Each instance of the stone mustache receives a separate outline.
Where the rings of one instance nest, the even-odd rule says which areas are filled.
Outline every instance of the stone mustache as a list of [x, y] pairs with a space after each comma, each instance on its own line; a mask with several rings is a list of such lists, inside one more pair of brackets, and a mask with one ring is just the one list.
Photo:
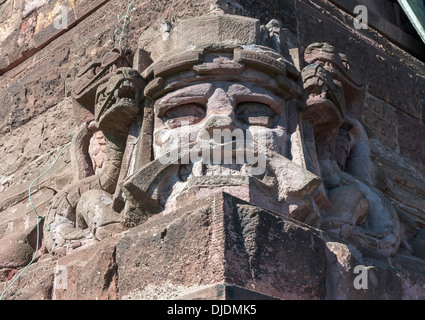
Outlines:
[[[220, 190], [281, 216], [289, 217], [363, 246], [373, 248], [387, 256], [394, 255], [401, 241], [399, 221], [396, 211], [372, 182], [367, 138], [361, 123], [351, 114], [363, 101], [364, 87], [361, 78], [345, 56], [328, 43], [315, 43], [308, 46], [301, 57], [299, 49], [290, 42], [291, 35], [274, 20], [263, 26], [257, 19], [225, 15], [203, 17], [185, 20], [173, 26], [166, 22], [160, 22], [145, 31], [141, 36], [135, 57], [127, 50], [114, 49], [101, 60], [92, 62], [77, 75], [73, 94], [76, 118], [81, 125], [74, 135], [73, 153], [76, 175], [75, 183], [57, 194], [48, 212], [44, 225], [45, 242], [49, 251], [59, 251], [100, 240], [142, 223], [156, 213], [171, 214], [174, 210]], [[258, 173], [251, 170], [253, 163], [216, 163], [201, 155], [194, 161], [183, 161], [190, 154], [197, 154], [204, 149], [212, 152], [224, 144], [210, 139], [215, 129], [232, 133], [238, 130], [245, 132], [238, 140], [248, 139], [246, 133], [255, 130], [263, 139], [252, 138], [252, 149], [247, 150], [246, 144], [239, 145], [231, 138], [227, 140], [232, 157], [236, 158], [238, 151], [264, 155], [264, 170]]]

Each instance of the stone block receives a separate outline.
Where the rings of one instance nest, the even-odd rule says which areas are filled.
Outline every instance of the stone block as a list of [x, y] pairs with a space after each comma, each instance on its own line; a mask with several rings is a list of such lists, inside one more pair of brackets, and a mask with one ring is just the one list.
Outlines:
[[23, 267], [31, 261], [34, 250], [29, 244], [25, 234], [18, 233], [14, 233], [0, 239], [0, 269], [5, 268], [14, 268]]
[[[13, 206], [12, 206], [1, 212], [0, 227], [0, 237], [4, 237], [15, 233], [26, 234], [31, 229], [35, 227], [37, 222], [37, 218], [32, 208], [27, 196], [26, 196], [24, 200]], [[32, 198], [34, 206], [37, 212], [42, 216], [46, 213], [53, 196], [53, 191], [49, 189], [43, 189], [42, 191], [35, 193]]]
[[[12, 35], [12, 33], [16, 31], [19, 27], [20, 22], [21, 20], [20, 13], [15, 13], [10, 17], [6, 20], [2, 20], [2, 22], [0, 25], [0, 43], [3, 43], [6, 39], [8, 37]], [[2, 45], [2, 51], [4, 50]], [[2, 54], [4, 54], [3, 51]]]
[[4, 1], [0, 1], [0, 21], [2, 22], [7, 20], [12, 16], [13, 10], [13, 6], [14, 0], [2, 0]]
[[378, 140], [383, 144], [396, 151], [400, 149], [399, 148], [397, 137], [397, 130], [388, 130], [388, 126], [394, 128], [397, 126], [397, 115], [396, 108], [382, 100], [378, 99], [367, 92], [365, 98], [363, 107], [362, 120], [366, 127], [370, 137]]
[[120, 299], [168, 299], [186, 296], [215, 285], [225, 282], [257, 293], [282, 299], [322, 299], [326, 296], [325, 283], [326, 257], [325, 243], [313, 229], [294, 221], [279, 217], [225, 193], [219, 193], [214, 196], [206, 198], [186, 207], [166, 215], [160, 214], [150, 219], [145, 223], [128, 231], [117, 245], [117, 261], [119, 277]]
[[[245, 44], [255, 43], [259, 40], [260, 32], [260, 22], [256, 19], [245, 17], [237, 17], [237, 20], [228, 18], [230, 16], [224, 15], [217, 19], [215, 17], [207, 18], [195, 18], [182, 21], [178, 26], [178, 30], [185, 30], [184, 37], [183, 39], [177, 31], [176, 43], [182, 48], [188, 47], [194, 44], [194, 43], [199, 44], [199, 39], [202, 38], [202, 44], [207, 44], [221, 42], [228, 45], [236, 45], [242, 42]], [[188, 34], [186, 30], [192, 30], [192, 33]]]
[[78, 1], [67, 2], [60, 5], [56, 3], [49, 3], [41, 9], [38, 14], [37, 25], [35, 29], [34, 42], [35, 47], [41, 47], [47, 43], [51, 42], [53, 39], [78, 23], [86, 16], [110, 0], [97, 0], [88, 2], [84, 1]]
[[[5, 293], [2, 300], [51, 300], [52, 296], [54, 275], [55, 262], [50, 259], [47, 259], [31, 265], [21, 276]], [[0, 284], [0, 291], [2, 291], [8, 287], [13, 279]]]
[[352, 245], [339, 242], [333, 242], [329, 241], [327, 244], [328, 251], [327, 252], [328, 261], [327, 268], [327, 299], [334, 300], [396, 300], [401, 299], [403, 292], [401, 279], [397, 271], [388, 264], [385, 258], [379, 256], [371, 252], [360, 251]]
[[[59, 152], [59, 148], [67, 143], [72, 132], [73, 126], [72, 107], [70, 99], [66, 99], [51, 108], [49, 112], [45, 113], [42, 118], [34, 117], [30, 114], [19, 115], [19, 107], [13, 105], [10, 107], [16, 107], [17, 114], [15, 119], [17, 128], [8, 132], [3, 134], [0, 138], [0, 151], [2, 154], [3, 165], [0, 169], [0, 191], [4, 193], [0, 200], [0, 211], [16, 204], [12, 201], [18, 201], [27, 200], [29, 185], [40, 175], [48, 169]], [[48, 185], [57, 190], [56, 180], [63, 179], [66, 174], [67, 169], [71, 169], [67, 164], [69, 157], [69, 150], [66, 150], [61, 157], [53, 169], [35, 185], [33, 191], [37, 191], [42, 185], [46, 178], [50, 177], [52, 183]], [[34, 87], [27, 90], [27, 97], [30, 91], [34, 93], [37, 104], [43, 101], [41, 97], [42, 92], [38, 92]], [[20, 194], [23, 195], [14, 200], [15, 196]], [[43, 100], [47, 103], [47, 98]], [[9, 206], [5, 206], [7, 201]]]
[[117, 277], [115, 259], [115, 246], [118, 240], [117, 238], [110, 238], [89, 247], [74, 248], [71, 253], [58, 260], [55, 269], [55, 277], [53, 291], [53, 299], [60, 300], [115, 300], [117, 297]]
[[421, 123], [415, 118], [409, 116], [403, 113], [398, 113], [398, 141], [400, 148], [401, 155], [410, 160], [417, 165], [421, 166], [425, 168], [425, 145], [423, 142], [423, 138], [425, 135], [425, 126]]

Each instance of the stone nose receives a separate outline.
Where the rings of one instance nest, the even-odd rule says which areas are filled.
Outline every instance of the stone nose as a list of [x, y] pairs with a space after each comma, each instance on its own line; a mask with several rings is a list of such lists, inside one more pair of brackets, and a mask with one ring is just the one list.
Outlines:
[[211, 133], [215, 129], [228, 129], [233, 130], [236, 126], [235, 122], [235, 118], [234, 107], [231, 100], [225, 91], [219, 88], [214, 93], [210, 98], [208, 102], [208, 111], [207, 118], [204, 125], [204, 129]]
[[232, 130], [236, 128], [236, 127], [233, 116], [230, 114], [211, 114], [207, 119], [204, 125], [204, 129], [208, 131], [210, 134], [215, 129], [228, 129]]

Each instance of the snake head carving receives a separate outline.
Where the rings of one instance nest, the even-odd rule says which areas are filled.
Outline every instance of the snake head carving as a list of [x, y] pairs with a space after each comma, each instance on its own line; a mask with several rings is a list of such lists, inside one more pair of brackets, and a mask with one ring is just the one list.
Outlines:
[[306, 110], [304, 110], [304, 117], [310, 117], [314, 121], [316, 127], [329, 125], [334, 126], [342, 125], [341, 120], [345, 116], [346, 112], [359, 97], [361, 98], [364, 85], [362, 78], [357, 69], [353, 68], [346, 55], [339, 53], [336, 48], [327, 43], [313, 43], [306, 48], [304, 55], [304, 60], [308, 64], [302, 71], [302, 76], [304, 89], [306, 96]]
[[117, 69], [113, 75], [109, 79], [109, 81], [99, 87], [96, 95], [95, 118], [98, 128], [103, 129], [107, 128], [115, 130], [119, 132], [128, 129], [128, 126], [133, 122], [139, 111], [143, 96], [144, 81], [137, 70], [125, 67]]
[[104, 84], [114, 73], [118, 69], [124, 67], [132, 67], [132, 62], [133, 56], [131, 51], [127, 49], [115, 48], [108, 52], [100, 59], [92, 61], [88, 64], [77, 74], [72, 93], [72, 97], [81, 105], [93, 113], [93, 109], [95, 102], [96, 89], [102, 84]]

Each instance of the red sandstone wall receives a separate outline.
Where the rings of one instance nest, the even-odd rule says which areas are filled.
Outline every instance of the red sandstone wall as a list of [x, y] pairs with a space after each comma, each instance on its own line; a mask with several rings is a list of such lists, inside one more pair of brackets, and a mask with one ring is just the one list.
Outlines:
[[[25, 252], [10, 261], [1, 260], [7, 255], [5, 243], [24, 241], [35, 225], [36, 219], [29, 205], [27, 190], [31, 182], [43, 172], [53, 160], [60, 148], [68, 142], [75, 128], [70, 97], [73, 81], [78, 70], [93, 58], [98, 57], [118, 43], [128, 1], [112, 0], [0, 0], [0, 158], [2, 163], [0, 167], [0, 284], [29, 260]], [[131, 12], [131, 21], [122, 44], [135, 50], [139, 33], [159, 18], [173, 20], [215, 12], [222, 12], [246, 15], [259, 18], [264, 22], [272, 18], [282, 19], [285, 27], [294, 32], [301, 48], [313, 42], [330, 42], [341, 52], [345, 52], [364, 76], [366, 87], [364, 104], [354, 111], [365, 126], [369, 137], [373, 160], [380, 169], [380, 174], [374, 178], [376, 183], [398, 209], [414, 220], [418, 227], [425, 228], [425, 142], [425, 64], [396, 46], [374, 29], [360, 30], [353, 29], [353, 17], [328, 1], [322, 0], [239, 1], [205, 0], [196, 1], [184, 0], [136, 1]], [[34, 187], [34, 202], [39, 214], [44, 215], [53, 195], [71, 181], [72, 175], [68, 149], [54, 169]], [[69, 28], [64, 30], [55, 29], [54, 22], [60, 5], [67, 6]]]

